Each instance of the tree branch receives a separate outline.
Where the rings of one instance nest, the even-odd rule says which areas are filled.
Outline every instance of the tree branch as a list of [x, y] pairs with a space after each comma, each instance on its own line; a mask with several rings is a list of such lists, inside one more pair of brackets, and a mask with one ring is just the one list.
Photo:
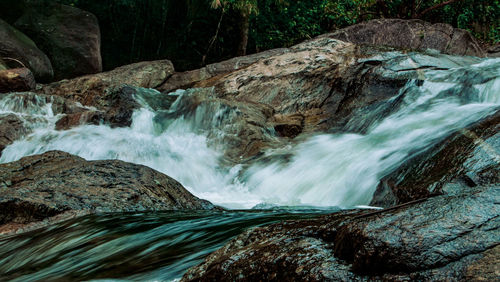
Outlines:
[[436, 5], [428, 8], [421, 12], [422, 13], [417, 14], [416, 18], [420, 18], [424, 15], [430, 11], [431, 11], [438, 8], [451, 4], [458, 1], [463, 1], [461, 0], [449, 0], [444, 2], [443, 2]]

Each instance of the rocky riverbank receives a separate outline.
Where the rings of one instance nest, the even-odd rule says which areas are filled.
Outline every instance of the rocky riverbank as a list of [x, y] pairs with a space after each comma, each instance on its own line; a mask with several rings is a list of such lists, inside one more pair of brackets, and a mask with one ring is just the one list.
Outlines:
[[[277, 159], [286, 164], [294, 157], [288, 150], [280, 156], [269, 151], [294, 146], [318, 133], [365, 135], [379, 122], [409, 105], [425, 108], [433, 105], [417, 102], [421, 97], [411, 95], [425, 83], [429, 83], [428, 92], [433, 92], [432, 83], [453, 83], [457, 86], [438, 93], [432, 99], [446, 98], [465, 104], [471, 101], [491, 105], [491, 111], [454, 127], [453, 123], [427, 147], [406, 153], [398, 164], [379, 171], [373, 192], [360, 198], [372, 198], [370, 205], [386, 208], [378, 211], [350, 210], [308, 220], [284, 222], [247, 231], [207, 257], [205, 261], [185, 274], [183, 280], [446, 280], [495, 280], [498, 276], [500, 194], [500, 112], [494, 96], [498, 90], [498, 64], [483, 65], [480, 70], [470, 67], [485, 62], [480, 58], [488, 55], [468, 33], [442, 24], [432, 25], [421, 21], [381, 20], [364, 23], [315, 38], [295, 46], [232, 59], [187, 72], [176, 72], [169, 60], [137, 63], [102, 73], [99, 51], [99, 30], [94, 16], [70, 7], [55, 5], [52, 12], [66, 15], [52, 18], [58, 27], [65, 26], [69, 15], [81, 23], [60, 40], [54, 40], [66, 29], [58, 28], [45, 35], [46, 15], [36, 15], [42, 26], [34, 24], [35, 18], [26, 13], [14, 26], [30, 35], [34, 41], [6, 23], [0, 21], [0, 34], [6, 34], [7, 42], [0, 42], [0, 55], [12, 57], [15, 63], [0, 61], [0, 152], [21, 140], [29, 140], [41, 124], [53, 126], [40, 140], [49, 140], [60, 132], [79, 133], [71, 130], [87, 124], [108, 129], [131, 128], [138, 109], [147, 108], [154, 137], [162, 134], [176, 120], [190, 121], [198, 134], [203, 133], [209, 148], [223, 153], [211, 172], [240, 166], [235, 182], [244, 181], [247, 167]], [[87, 213], [162, 210], [211, 210], [216, 206], [192, 195], [176, 180], [149, 167], [116, 160], [91, 161], [60, 151], [49, 151], [0, 164], [0, 233], [21, 232]], [[426, 72], [454, 70], [451, 74], [426, 77]], [[85, 46], [64, 39], [77, 36]], [[59, 57], [58, 52], [68, 48], [76, 51]], [[398, 151], [380, 158], [391, 160]], [[174, 151], [172, 159], [182, 160]], [[381, 133], [378, 139], [392, 138]], [[50, 83], [36, 85], [35, 80]]]

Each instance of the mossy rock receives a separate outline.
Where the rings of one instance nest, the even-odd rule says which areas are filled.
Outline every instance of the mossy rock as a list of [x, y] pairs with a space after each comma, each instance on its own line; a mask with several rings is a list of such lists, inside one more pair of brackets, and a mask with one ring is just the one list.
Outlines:
[[5, 68], [27, 67], [32, 71], [38, 81], [45, 82], [50, 81], [53, 77], [53, 71], [51, 63], [49, 59], [37, 46], [30, 38], [23, 33], [6, 22], [0, 19], [0, 38], [3, 38], [0, 42], [0, 56], [3, 57], [3, 64]]

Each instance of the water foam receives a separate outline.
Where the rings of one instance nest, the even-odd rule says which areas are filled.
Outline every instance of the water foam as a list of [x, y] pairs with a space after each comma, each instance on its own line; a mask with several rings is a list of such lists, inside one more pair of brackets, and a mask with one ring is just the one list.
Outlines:
[[[14, 161], [24, 156], [52, 150], [62, 150], [91, 160], [104, 159], [117, 159], [145, 165], [160, 171], [176, 179], [197, 196], [230, 208], [250, 208], [257, 204], [282, 205], [342, 206], [367, 205], [380, 178], [398, 166], [407, 158], [419, 152], [452, 132], [492, 113], [500, 103], [500, 60], [489, 59], [479, 64], [463, 69], [426, 71], [426, 81], [411, 80], [391, 102], [392, 113], [370, 127], [366, 134], [339, 133], [317, 135], [296, 146], [286, 149], [292, 156], [289, 162], [278, 161], [253, 165], [243, 172], [239, 165], [229, 168], [222, 166], [220, 161], [224, 153], [207, 146], [207, 131], [197, 130], [196, 125], [204, 121], [200, 114], [206, 115], [206, 108], [188, 118], [183, 116], [175, 118], [166, 128], [160, 128], [154, 118], [158, 113], [146, 105], [134, 113], [131, 128], [111, 128], [105, 125], [84, 125], [64, 131], [55, 131], [54, 126], [54, 113], [40, 111], [37, 115], [46, 116], [47, 123], [37, 124], [34, 132], [22, 140], [17, 141], [4, 150], [0, 162]], [[14, 112], [18, 114], [23, 111], [7, 105], [3, 98], [0, 102], [0, 112]], [[38, 104], [39, 109], [51, 106]], [[276, 153], [268, 152], [271, 157]]]

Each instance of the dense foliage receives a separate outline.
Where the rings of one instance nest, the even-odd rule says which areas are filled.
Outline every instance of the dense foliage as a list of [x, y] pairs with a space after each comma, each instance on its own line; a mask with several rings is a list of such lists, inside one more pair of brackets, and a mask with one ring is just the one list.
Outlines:
[[[457, 27], [467, 29], [484, 42], [491, 43], [500, 42], [500, 0], [56, 0], [59, 2], [76, 6], [94, 13], [99, 19], [102, 34], [103, 66], [108, 69], [131, 62], [164, 58], [171, 59], [178, 70], [197, 68], [205, 64], [244, 54], [280, 47], [290, 46], [308, 38], [362, 21], [377, 18], [419, 18], [432, 22], [445, 22]], [[22, 9], [20, 0], [5, 0], [0, 2], [0, 16], [8, 21], [13, 22]], [[42, 0], [25, 0], [28, 4]]]

